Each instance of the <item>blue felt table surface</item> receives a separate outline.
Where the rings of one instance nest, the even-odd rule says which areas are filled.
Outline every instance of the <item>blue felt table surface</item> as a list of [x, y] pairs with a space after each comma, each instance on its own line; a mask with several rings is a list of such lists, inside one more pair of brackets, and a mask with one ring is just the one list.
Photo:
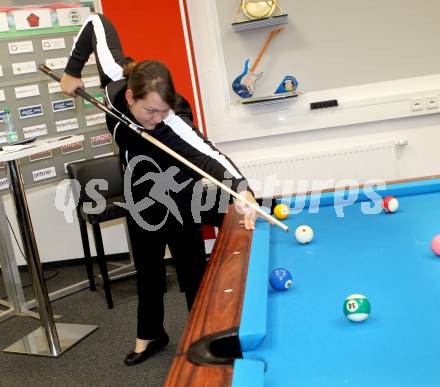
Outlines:
[[[288, 269], [293, 275], [293, 287], [285, 292], [276, 292], [269, 288], [267, 279], [258, 285], [268, 288], [267, 319], [267, 333], [257, 348], [244, 353], [244, 358], [260, 360], [266, 364], [264, 385], [275, 386], [321, 387], [326, 386], [387, 387], [440, 386], [440, 259], [431, 252], [430, 243], [433, 236], [440, 233], [440, 192], [399, 197], [400, 207], [397, 213], [389, 215], [383, 212], [373, 215], [363, 215], [359, 202], [344, 208], [344, 218], [337, 218], [334, 206], [321, 206], [318, 214], [310, 214], [307, 209], [285, 221], [291, 228], [290, 235], [276, 227], [270, 226], [269, 271], [280, 266]], [[372, 307], [370, 317], [363, 323], [352, 323], [345, 318], [342, 309], [345, 298], [354, 292], [367, 295]], [[311, 244], [301, 245], [296, 242], [292, 232], [302, 223], [314, 228], [315, 238]]]

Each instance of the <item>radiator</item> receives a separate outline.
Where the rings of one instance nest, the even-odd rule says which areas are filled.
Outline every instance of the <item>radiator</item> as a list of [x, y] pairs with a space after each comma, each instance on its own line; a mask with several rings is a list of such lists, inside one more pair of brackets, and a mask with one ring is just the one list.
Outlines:
[[242, 174], [247, 177], [257, 197], [270, 197], [274, 195], [287, 195], [298, 192], [305, 192], [320, 188], [330, 188], [348, 185], [347, 178], [360, 185], [370, 179], [378, 179], [386, 181], [397, 179], [397, 147], [407, 144], [405, 140], [398, 143], [391, 141], [386, 142], [320, 152], [293, 155], [289, 157], [275, 158], [236, 163]]

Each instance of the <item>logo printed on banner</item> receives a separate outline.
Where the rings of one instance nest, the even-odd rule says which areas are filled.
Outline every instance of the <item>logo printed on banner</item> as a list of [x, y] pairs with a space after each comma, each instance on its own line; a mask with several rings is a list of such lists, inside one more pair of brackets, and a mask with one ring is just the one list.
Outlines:
[[26, 19], [30, 27], [38, 27], [39, 25], [40, 17], [37, 15], [33, 13], [32, 13], [28, 15]]
[[81, 25], [90, 15], [90, 7], [77, 7], [75, 8], [61, 8], [56, 10], [58, 19], [59, 26], [64, 26]]
[[62, 111], [73, 109], [75, 108], [75, 103], [73, 97], [72, 99], [68, 99], [55, 101], [52, 102], [52, 108], [53, 112], [57, 112]]
[[52, 150], [46, 150], [48, 151], [44, 151], [33, 154], [29, 156], [30, 163], [31, 162], [33, 162], [44, 159], [52, 158]]
[[99, 76], [93, 76], [91, 77], [86, 77], [82, 79], [83, 81], [84, 86], [87, 88], [92, 87], [96, 87], [100, 86], [100, 81]]
[[25, 139], [35, 137], [43, 136], [48, 134], [46, 124], [39, 124], [41, 125], [37, 125], [28, 127], [24, 127], [23, 130], [24, 137]]
[[38, 170], [32, 171], [33, 182], [34, 181], [35, 182], [51, 178], [56, 177], [56, 171], [55, 167], [48, 167], [50, 168], [46, 168]]
[[85, 116], [87, 126], [91, 126], [100, 124], [105, 123], [105, 113], [100, 113], [96, 114]]
[[18, 87], [14, 88], [14, 89], [17, 100], [18, 99], [40, 95], [39, 86], [37, 85], [29, 85], [27, 86]]
[[13, 63], [12, 65], [13, 73], [14, 75], [18, 75], [30, 73], [37, 72], [36, 63], [35, 61], [28, 61], [30, 62], [25, 62]]
[[82, 151], [83, 149], [83, 143], [84, 142], [80, 141], [78, 142], [77, 142], [66, 145], [61, 146], [61, 152], [63, 155], [75, 152]]
[[5, 99], [5, 93], [3, 89], [1, 89], [0, 92], [0, 101], [5, 101], [6, 97]]
[[11, 55], [25, 53], [33, 52], [34, 50], [32, 41], [22, 41], [20, 42], [14, 42], [8, 43], [9, 52]]
[[53, 70], [59, 69], [63, 69], [66, 67], [68, 60], [68, 58], [66, 57], [61, 57], [59, 58], [54, 58], [46, 59], [46, 66]]
[[9, 189], [9, 183], [7, 178], [0, 178], [0, 190]]
[[20, 119], [31, 118], [29, 117], [42, 116], [43, 114], [43, 109], [41, 103], [40, 105], [36, 105], [25, 107], [19, 108], [19, 111]]
[[9, 31], [9, 27], [8, 22], [7, 15], [5, 12], [1, 12], [0, 15], [0, 32], [5, 32]]
[[22, 30], [26, 30], [40, 28], [48, 28], [52, 27], [51, 11], [47, 8], [42, 8], [38, 9], [36, 8], [31, 11], [27, 10], [21, 10], [13, 11], [12, 14], [14, 18], [15, 25], [16, 31]]
[[105, 134], [93, 136], [90, 138], [92, 147], [97, 147], [109, 144], [113, 143], [112, 142], [112, 137], [110, 133], [106, 134]]
[[70, 119], [56, 121], [55, 124], [57, 132], [61, 132], [74, 129], [77, 129], [79, 126], [77, 118], [72, 118]]
[[57, 38], [55, 39], [43, 39], [42, 42], [42, 49], [45, 51], [52, 50], [63, 49], [66, 47], [65, 44], [65, 39], [63, 38]]
[[[101, 93], [97, 93], [90, 96], [102, 103], [104, 103], [104, 95]], [[83, 100], [83, 106], [87, 108], [95, 106], [94, 105], [94, 104], [86, 100]]]
[[58, 93], [58, 92], [62, 92], [62, 90], [58, 82], [50, 82], [52, 83], [48, 83], [48, 88], [49, 94]]

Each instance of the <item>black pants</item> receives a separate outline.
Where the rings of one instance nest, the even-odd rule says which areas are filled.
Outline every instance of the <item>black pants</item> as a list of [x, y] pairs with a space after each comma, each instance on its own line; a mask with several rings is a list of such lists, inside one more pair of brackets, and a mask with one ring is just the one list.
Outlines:
[[194, 223], [191, 216], [184, 216], [184, 222], [182, 226], [170, 213], [169, 219], [159, 231], [147, 231], [137, 225], [131, 216], [127, 216], [128, 227], [131, 241], [134, 261], [137, 272], [138, 306], [137, 338], [145, 340], [158, 338], [165, 332], [163, 327], [164, 315], [164, 304], [163, 299], [166, 282], [166, 275], [164, 257], [167, 243], [175, 262], [180, 285], [186, 296], [188, 309], [190, 309], [193, 303], [206, 266], [206, 257], [201, 224]]

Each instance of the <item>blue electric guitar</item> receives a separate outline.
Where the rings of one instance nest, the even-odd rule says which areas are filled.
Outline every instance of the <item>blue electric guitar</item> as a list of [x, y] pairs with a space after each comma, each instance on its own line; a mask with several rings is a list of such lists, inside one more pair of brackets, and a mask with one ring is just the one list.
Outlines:
[[250, 59], [246, 59], [244, 66], [244, 70], [233, 82], [232, 87], [235, 93], [236, 93], [242, 98], [248, 98], [252, 97], [255, 91], [255, 84], [258, 79], [262, 77], [263, 73], [255, 74], [255, 71], [258, 64], [271, 41], [276, 35], [284, 29], [284, 27], [280, 27], [270, 32], [253, 65], [250, 68]]

